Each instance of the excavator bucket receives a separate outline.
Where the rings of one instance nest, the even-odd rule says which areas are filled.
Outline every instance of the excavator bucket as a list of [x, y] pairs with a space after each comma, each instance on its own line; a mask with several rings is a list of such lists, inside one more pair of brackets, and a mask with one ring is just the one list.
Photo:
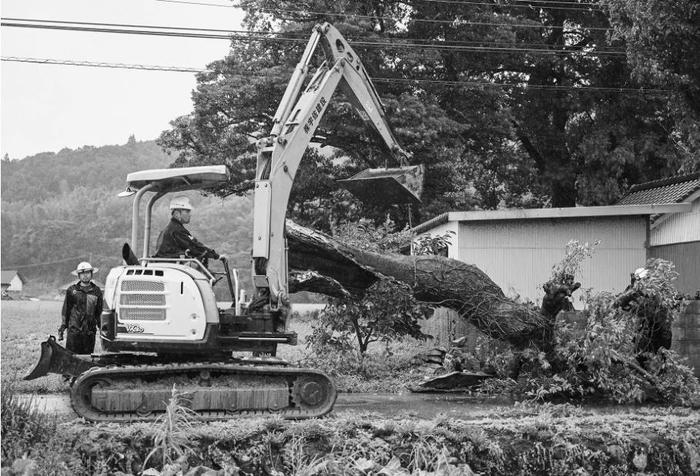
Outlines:
[[416, 165], [403, 167], [367, 169], [347, 179], [338, 180], [341, 185], [364, 202], [380, 204], [420, 204], [423, 185], [423, 165]]
[[68, 375], [75, 377], [96, 365], [88, 360], [78, 357], [77, 355], [58, 344], [54, 336], [49, 336], [48, 340], [41, 343], [41, 353], [39, 361], [33, 370], [23, 380], [32, 380], [53, 373], [63, 375]]

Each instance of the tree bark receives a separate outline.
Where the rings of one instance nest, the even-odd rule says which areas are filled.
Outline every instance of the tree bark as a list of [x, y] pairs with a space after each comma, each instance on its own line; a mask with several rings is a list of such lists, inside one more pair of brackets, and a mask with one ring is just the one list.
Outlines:
[[417, 300], [453, 309], [487, 335], [510, 343], [519, 348], [535, 345], [542, 346], [547, 335], [548, 321], [537, 308], [508, 299], [499, 287], [482, 271], [475, 266], [457, 260], [436, 256], [412, 256], [364, 251], [344, 244], [324, 234], [287, 221], [287, 234], [289, 246], [289, 264], [291, 269], [306, 272], [315, 272], [344, 288], [349, 294], [359, 295], [380, 278], [389, 278], [409, 285]]

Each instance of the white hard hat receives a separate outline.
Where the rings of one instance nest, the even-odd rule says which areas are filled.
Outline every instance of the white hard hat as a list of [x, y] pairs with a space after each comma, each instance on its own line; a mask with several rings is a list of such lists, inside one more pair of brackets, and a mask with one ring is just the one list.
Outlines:
[[94, 273], [98, 272], [98, 268], [93, 268], [91, 264], [88, 262], [81, 262], [73, 272], [72, 270], [72, 274], [77, 276], [80, 273], [89, 271]]
[[169, 207], [170, 210], [183, 209], [188, 210], [192, 210], [193, 208], [190, 202], [188, 197], [176, 197], [171, 200]]
[[637, 279], [641, 279], [646, 278], [649, 272], [646, 268], [639, 268], [634, 271], [634, 277]]

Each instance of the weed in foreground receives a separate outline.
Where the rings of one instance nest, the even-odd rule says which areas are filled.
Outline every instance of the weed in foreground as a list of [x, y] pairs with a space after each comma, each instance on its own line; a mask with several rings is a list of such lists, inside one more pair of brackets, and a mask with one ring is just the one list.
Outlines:
[[187, 404], [186, 396], [173, 385], [170, 399], [163, 414], [156, 419], [155, 426], [156, 430], [153, 440], [153, 449], [149, 452], [144, 461], [143, 468], [145, 469], [148, 462], [154, 457], [160, 455], [162, 468], [172, 464], [186, 465], [187, 454], [193, 452], [192, 447], [188, 445], [189, 438], [193, 431], [192, 421], [196, 416], [195, 412], [186, 406]]
[[34, 408], [32, 400], [20, 401], [13, 385], [3, 385], [1, 393], [2, 460], [8, 462], [21, 458], [26, 458], [37, 445], [44, 443], [55, 433], [58, 419], [54, 416], [44, 414]]

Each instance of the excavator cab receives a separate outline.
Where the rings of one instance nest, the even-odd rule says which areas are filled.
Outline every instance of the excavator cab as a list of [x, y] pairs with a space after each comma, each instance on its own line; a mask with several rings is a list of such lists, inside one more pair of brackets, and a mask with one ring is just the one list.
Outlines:
[[[296, 344], [296, 334], [286, 332], [284, 316], [271, 312], [246, 312], [247, 304], [242, 297], [237, 271], [230, 269], [224, 260], [224, 273], [211, 272], [198, 258], [184, 256], [177, 258], [154, 258], [150, 248], [153, 205], [161, 198], [168, 194], [193, 190], [208, 190], [227, 182], [228, 173], [224, 165], [138, 171], [127, 175], [127, 189], [121, 196], [133, 196], [131, 244], [137, 249], [141, 221], [143, 220], [142, 241], [138, 258], [127, 244], [121, 252], [127, 265], [112, 269], [106, 279], [104, 296], [105, 304], [101, 325], [102, 347], [111, 352], [138, 351], [155, 352], [159, 354], [193, 354], [229, 353], [233, 351], [250, 351], [274, 354], [278, 343]], [[222, 305], [216, 302], [213, 287], [225, 279], [232, 300]], [[140, 205], [146, 195], [150, 195], [144, 208]]]

